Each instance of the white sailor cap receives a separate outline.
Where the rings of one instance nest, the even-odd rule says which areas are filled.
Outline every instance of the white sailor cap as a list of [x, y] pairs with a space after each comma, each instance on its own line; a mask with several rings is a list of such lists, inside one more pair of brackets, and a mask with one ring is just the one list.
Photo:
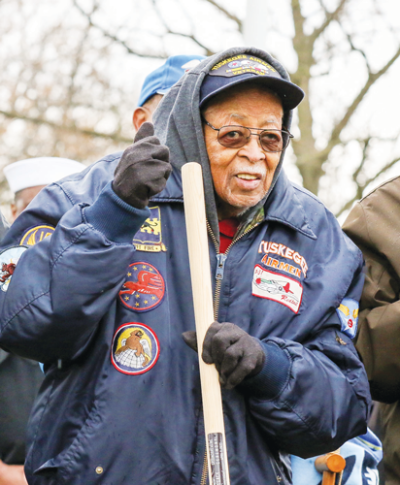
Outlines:
[[81, 171], [87, 167], [84, 164], [70, 159], [54, 157], [39, 157], [22, 160], [8, 165], [4, 169], [4, 173], [10, 187], [11, 191], [15, 193], [26, 188], [42, 185], [47, 185], [57, 181], [67, 176]]

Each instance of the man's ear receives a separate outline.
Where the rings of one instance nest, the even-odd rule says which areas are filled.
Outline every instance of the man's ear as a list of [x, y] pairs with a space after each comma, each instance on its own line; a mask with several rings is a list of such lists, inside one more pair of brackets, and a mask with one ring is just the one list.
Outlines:
[[152, 121], [152, 113], [145, 107], [139, 107], [134, 110], [133, 115], [133, 119], [132, 119], [135, 130], [138, 131], [142, 124], [147, 121]]

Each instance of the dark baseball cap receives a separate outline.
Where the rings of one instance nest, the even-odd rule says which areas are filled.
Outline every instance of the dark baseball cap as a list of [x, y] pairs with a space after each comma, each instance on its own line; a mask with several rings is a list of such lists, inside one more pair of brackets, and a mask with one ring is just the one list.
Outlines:
[[212, 67], [210, 71], [204, 80], [200, 90], [200, 107], [212, 97], [230, 87], [250, 80], [259, 82], [275, 92], [280, 98], [285, 109], [294, 109], [301, 102], [304, 97], [304, 92], [300, 87], [288, 80], [283, 79], [277, 70], [271, 65], [265, 61], [257, 57], [247, 54], [241, 54], [222, 60]]
[[187, 72], [201, 62], [206, 57], [199, 55], [178, 55], [169, 57], [165, 63], [147, 76], [143, 84], [139, 98], [138, 105], [140, 107], [151, 97], [156, 94], [165, 95], [172, 86]]

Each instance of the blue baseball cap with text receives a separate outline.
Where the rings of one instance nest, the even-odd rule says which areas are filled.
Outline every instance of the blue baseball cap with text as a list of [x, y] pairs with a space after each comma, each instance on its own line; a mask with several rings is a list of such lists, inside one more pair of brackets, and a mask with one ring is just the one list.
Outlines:
[[209, 73], [204, 79], [200, 93], [200, 107], [211, 98], [221, 92], [233, 86], [244, 82], [255, 81], [264, 85], [276, 93], [280, 98], [285, 109], [294, 109], [301, 102], [304, 97], [304, 92], [300, 87], [288, 80], [284, 79], [274, 67], [262, 59], [248, 54], [243, 54], [222, 60], [212, 67]]
[[194, 67], [205, 58], [205, 56], [197, 55], [179, 55], [169, 57], [165, 63], [147, 76], [143, 84], [139, 98], [138, 105], [140, 107], [154, 95], [157, 94], [165, 95], [172, 86], [187, 72]]

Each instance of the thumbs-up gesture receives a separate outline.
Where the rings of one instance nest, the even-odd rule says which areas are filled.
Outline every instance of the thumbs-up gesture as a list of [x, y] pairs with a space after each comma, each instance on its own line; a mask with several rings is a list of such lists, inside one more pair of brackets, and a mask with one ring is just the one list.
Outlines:
[[169, 151], [168, 147], [161, 145], [159, 140], [154, 134], [154, 128], [151, 123], [145, 122], [140, 128], [135, 137], [133, 145], [127, 148], [124, 152], [115, 171], [112, 186], [115, 193], [123, 200], [131, 206], [142, 209], [147, 206], [150, 197], [162, 191], [165, 186], [172, 169], [169, 159]]

